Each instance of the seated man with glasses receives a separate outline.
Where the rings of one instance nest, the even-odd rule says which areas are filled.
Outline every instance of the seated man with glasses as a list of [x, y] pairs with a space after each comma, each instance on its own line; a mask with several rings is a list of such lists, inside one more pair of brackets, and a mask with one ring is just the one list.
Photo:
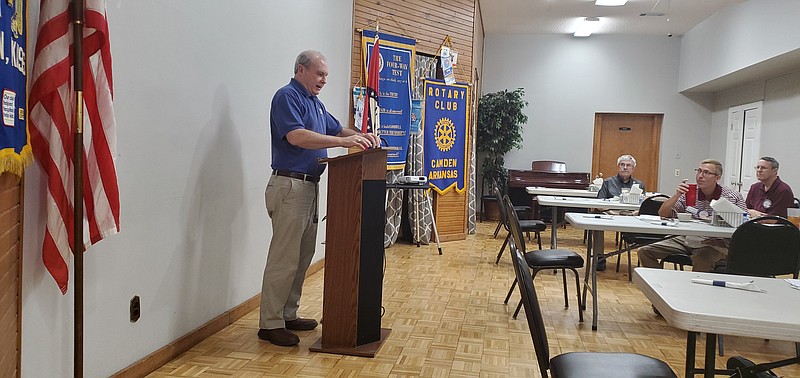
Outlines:
[[[639, 248], [638, 254], [639, 260], [642, 266], [652, 268], [664, 268], [661, 260], [670, 255], [679, 253], [691, 256], [694, 271], [700, 271], [705, 272], [712, 271], [716, 262], [726, 257], [729, 239], [712, 238], [693, 236], [679, 236]], [[696, 169], [697, 194], [695, 207], [696, 211], [695, 218], [708, 218], [712, 212], [710, 201], [724, 197], [732, 203], [741, 208], [744, 213], [746, 209], [745, 202], [740, 193], [718, 184], [723, 172], [722, 164], [715, 160], [708, 159], [701, 162], [700, 167]], [[678, 213], [685, 212], [687, 208], [686, 201], [686, 194], [689, 190], [689, 183], [683, 182], [676, 188], [676, 193], [663, 203], [659, 210], [659, 215], [663, 217], [673, 217]]]
[[779, 164], [777, 160], [771, 157], [765, 157], [760, 158], [755, 168], [758, 182], [752, 184], [747, 194], [746, 203], [747, 210], [751, 218], [755, 218], [767, 215], [772, 215], [787, 218], [787, 208], [794, 207], [794, 196], [791, 187], [781, 180], [778, 175]]
[[[612, 198], [616, 196], [620, 196], [623, 189], [630, 189], [634, 184], [638, 184], [644, 194], [645, 186], [643, 182], [632, 177], [634, 171], [636, 166], [636, 159], [630, 155], [622, 155], [617, 160], [618, 174], [614, 176], [604, 180], [601, 188], [597, 194], [597, 198], [604, 199]], [[606, 259], [601, 259], [597, 267], [598, 272], [606, 270]]]
[[623, 188], [630, 189], [633, 184], [638, 184], [644, 193], [645, 191], [645, 186], [643, 182], [632, 177], [632, 173], [634, 172], [636, 165], [636, 160], [630, 155], [622, 155], [617, 160], [618, 174], [603, 181], [602, 188], [598, 191], [597, 198], [612, 198], [621, 194]]

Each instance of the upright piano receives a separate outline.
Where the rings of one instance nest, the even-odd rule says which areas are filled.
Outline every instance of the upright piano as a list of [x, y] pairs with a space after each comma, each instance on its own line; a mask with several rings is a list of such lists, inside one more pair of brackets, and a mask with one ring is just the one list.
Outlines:
[[509, 170], [508, 189], [509, 196], [513, 203], [517, 205], [530, 205], [534, 213], [534, 218], [539, 219], [549, 220], [549, 214], [539, 214], [538, 205], [533, 196], [526, 192], [526, 187], [531, 186], [554, 188], [577, 189], [586, 189], [590, 183], [590, 173], [586, 172], [566, 172], [565, 165], [558, 165], [560, 171], [547, 171], [539, 168], [534, 161], [533, 167], [540, 169], [524, 170]]

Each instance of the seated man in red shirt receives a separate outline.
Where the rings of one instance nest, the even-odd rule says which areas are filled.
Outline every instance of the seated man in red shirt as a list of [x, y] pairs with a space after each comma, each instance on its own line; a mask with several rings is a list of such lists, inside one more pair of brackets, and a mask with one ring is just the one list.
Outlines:
[[779, 178], [778, 173], [779, 164], [777, 160], [771, 157], [764, 156], [760, 159], [755, 168], [758, 182], [754, 183], [750, 188], [745, 202], [751, 219], [767, 215], [772, 215], [787, 218], [787, 208], [794, 207], [794, 196], [791, 188]]

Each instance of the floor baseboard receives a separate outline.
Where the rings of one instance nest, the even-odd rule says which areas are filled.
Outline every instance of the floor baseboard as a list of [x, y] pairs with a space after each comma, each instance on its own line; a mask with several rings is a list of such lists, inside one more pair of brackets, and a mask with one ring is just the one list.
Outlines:
[[[148, 355], [111, 376], [117, 378], [142, 377], [156, 370], [215, 333], [223, 329], [260, 306], [260, 294], [257, 294], [244, 302], [227, 311], [178, 339]], [[324, 258], [309, 266], [306, 276], [310, 276], [321, 270], [324, 266]]]

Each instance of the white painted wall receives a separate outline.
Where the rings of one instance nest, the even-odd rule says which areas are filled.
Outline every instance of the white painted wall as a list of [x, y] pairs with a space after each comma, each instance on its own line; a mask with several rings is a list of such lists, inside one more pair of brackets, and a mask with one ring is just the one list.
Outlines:
[[[730, 107], [763, 100], [761, 148], [761, 156], [773, 156], [781, 163], [779, 174], [782, 180], [792, 186], [796, 196], [800, 197], [800, 147], [800, 142], [798, 138], [800, 127], [800, 71], [780, 76], [769, 80], [751, 83], [715, 94], [714, 109], [712, 116], [712, 135], [715, 142], [712, 146], [712, 150], [718, 153], [724, 154], [728, 112]], [[756, 162], [744, 162], [754, 167]]]
[[[659, 183], [658, 190], [672, 191], [680, 178], [689, 177], [699, 161], [708, 157], [711, 120], [710, 101], [703, 99], [704, 104], [700, 104], [678, 93], [678, 68], [680, 56], [680, 37], [596, 35], [583, 39], [562, 35], [488, 35], [485, 41], [483, 93], [523, 87], [530, 105], [525, 109], [529, 119], [524, 128], [524, 147], [520, 150], [514, 150], [506, 155], [506, 167], [512, 169], [529, 169], [531, 160], [552, 159], [565, 161], [570, 171], [591, 171], [594, 118], [596, 112], [663, 113]], [[681, 177], [674, 177], [674, 169], [681, 169]]]
[[800, 0], [750, 0], [727, 6], [697, 25], [684, 35], [682, 44], [679, 87], [682, 91], [735, 72], [786, 53], [800, 49], [800, 24], [796, 21], [800, 13]]
[[[258, 293], [272, 229], [264, 207], [264, 190], [270, 173], [269, 104], [273, 92], [290, 81], [294, 57], [303, 49], [317, 49], [326, 54], [331, 75], [321, 97], [335, 117], [347, 122], [352, 28], [352, 0], [307, 0], [285, 1], [238, 0], [233, 7], [226, 2], [203, 0], [107, 0], [114, 65], [118, 140], [117, 166], [121, 196], [121, 233], [87, 250], [85, 262], [85, 376], [107, 377]], [[62, 296], [41, 262], [44, 183], [39, 167], [34, 164], [26, 171], [23, 282], [23, 377], [67, 377], [72, 375], [73, 282], [67, 296]], [[136, 324], [128, 321], [129, 300], [136, 294], [142, 298], [142, 317]], [[31, 47], [35, 37], [39, 2], [29, 1]], [[321, 242], [325, 234], [324, 222], [318, 233]], [[319, 245], [316, 260], [320, 260], [323, 249]]]

